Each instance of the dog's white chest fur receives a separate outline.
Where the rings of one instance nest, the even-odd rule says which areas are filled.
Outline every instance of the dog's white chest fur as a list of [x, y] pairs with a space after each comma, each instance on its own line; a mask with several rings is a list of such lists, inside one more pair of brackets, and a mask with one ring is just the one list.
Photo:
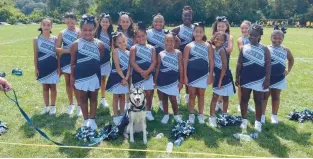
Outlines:
[[130, 130], [131, 123], [133, 123], [134, 133], [137, 133], [145, 131], [143, 129], [143, 125], [146, 125], [146, 111], [134, 112], [130, 111], [129, 114], [129, 121], [130, 121], [127, 127], [127, 128], [126, 132], [129, 133], [129, 128]]

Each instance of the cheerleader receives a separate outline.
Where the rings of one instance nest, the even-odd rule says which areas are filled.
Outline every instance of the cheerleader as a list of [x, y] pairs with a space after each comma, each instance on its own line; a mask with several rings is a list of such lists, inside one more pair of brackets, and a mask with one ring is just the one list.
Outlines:
[[[183, 24], [173, 29], [172, 32], [175, 36], [176, 34], [180, 40], [180, 44], [179, 49], [181, 52], [184, 52], [184, 50], [187, 44], [191, 42], [192, 42], [194, 26], [192, 23], [193, 16], [193, 12], [190, 6], [184, 6], [182, 14]], [[188, 86], [186, 86], [186, 94], [184, 98], [185, 99], [185, 103], [189, 103], [189, 97]], [[180, 104], [180, 96], [178, 96], [177, 99]]]
[[168, 109], [168, 98], [169, 98], [172, 105], [172, 107], [174, 114], [174, 118], [176, 122], [181, 122], [182, 120], [180, 115], [179, 115], [177, 102], [176, 97], [179, 93], [180, 89], [182, 88], [183, 82], [183, 71], [182, 56], [180, 51], [175, 49], [175, 40], [174, 35], [168, 33], [165, 37], [165, 50], [160, 52], [159, 56], [158, 54], [158, 59], [156, 72], [155, 76], [155, 83], [157, 83], [157, 88], [160, 93], [162, 93], [163, 101], [164, 116], [162, 120], [161, 119], [161, 123], [166, 124], [167, 124], [169, 120]]
[[[224, 16], [217, 16], [215, 21], [212, 26], [213, 26], [213, 29], [212, 36], [216, 35], [215, 34], [215, 33], [220, 32], [225, 33], [227, 36], [227, 38], [224, 44], [224, 46], [226, 50], [229, 55], [231, 54], [233, 49], [233, 37], [230, 33], [230, 25], [226, 17]], [[218, 111], [219, 109], [223, 111], [223, 101], [222, 97], [219, 97], [218, 102], [216, 104], [215, 110]], [[231, 56], [228, 56], [228, 57], [229, 58]]]
[[[71, 55], [71, 70], [72, 72], [71, 77], [72, 81], [75, 87], [79, 92], [81, 107], [84, 119], [83, 126], [90, 127], [95, 130], [97, 129], [97, 125], [95, 121], [96, 112], [97, 108], [97, 101], [98, 91], [100, 87], [101, 72], [100, 67], [100, 59], [102, 58], [104, 51], [104, 47], [103, 43], [99, 40], [94, 38], [93, 35], [96, 25], [95, 19], [93, 15], [88, 16], [83, 14], [80, 25], [81, 31], [81, 38], [75, 41], [72, 45], [70, 49]], [[90, 111], [88, 111], [88, 101], [90, 101]]]
[[126, 49], [129, 50], [134, 44], [134, 24], [132, 18], [130, 17], [130, 13], [121, 11], [122, 12], [119, 12], [118, 29], [117, 29], [118, 31], [123, 33], [127, 39], [127, 45]]
[[[251, 25], [251, 22], [246, 20], [245, 21], [244, 20], [240, 26], [240, 28], [242, 35], [242, 36], [238, 38], [237, 43], [238, 49], [241, 50], [241, 48], [245, 45], [250, 43], [249, 39], [247, 38], [249, 37], [248, 30]], [[241, 91], [239, 86], [238, 89], [238, 100], [240, 104], [241, 94]], [[253, 106], [248, 105], [248, 110], [252, 112], [255, 112], [254, 108], [251, 107]], [[237, 111], [240, 112], [240, 105], [239, 103], [237, 106]]]
[[[116, 32], [112, 33], [112, 43], [114, 47], [113, 53], [113, 57], [112, 70], [108, 79], [107, 86], [106, 84], [106, 89], [107, 91], [112, 93], [113, 95], [113, 122], [114, 122], [116, 126], [122, 118], [124, 114], [125, 102], [125, 95], [130, 92], [129, 91], [129, 85], [128, 83], [130, 75], [129, 55], [129, 51], [126, 49], [127, 45], [127, 39], [123, 33], [119, 32]], [[118, 103], [121, 107], [120, 108], [120, 113], [118, 116]]]
[[113, 24], [110, 15], [105, 13], [102, 13], [100, 16], [100, 21], [98, 25], [96, 30], [95, 37], [96, 38], [102, 41], [105, 47], [104, 51], [104, 55], [102, 59], [100, 60], [101, 62], [101, 104], [103, 108], [107, 108], [109, 106], [105, 97], [105, 93], [106, 77], [110, 74], [111, 70], [111, 65], [110, 61], [111, 57], [111, 42], [112, 36], [110, 35], [114, 32], [113, 28]]
[[145, 91], [146, 98], [147, 102], [146, 107], [146, 116], [149, 121], [155, 120], [154, 119], [154, 118], [151, 111], [153, 94], [154, 89], [153, 76], [152, 71], [154, 70], [156, 63], [156, 53], [154, 47], [148, 44], [146, 44], [147, 39], [147, 35], [145, 25], [142, 23], [138, 23], [138, 29], [135, 33], [135, 38], [137, 42], [138, 43], [131, 47], [130, 54], [130, 64], [134, 71], [133, 70], [132, 78], [132, 82], [135, 88], [142, 87]]
[[212, 41], [213, 46], [214, 50], [214, 74], [213, 93], [210, 108], [210, 114], [209, 123], [211, 127], [216, 127], [216, 117], [214, 116], [215, 112], [215, 106], [219, 96], [222, 97], [223, 101], [223, 113], [227, 113], [229, 101], [229, 97], [233, 95], [235, 92], [235, 88], [233, 80], [232, 74], [229, 68], [229, 55], [227, 52], [225, 47], [223, 47], [225, 42], [226, 42], [227, 36], [226, 34], [221, 32], [217, 32], [213, 37], [211, 41]]
[[270, 82], [271, 68], [271, 61], [270, 53], [268, 48], [259, 43], [262, 35], [263, 35], [263, 29], [261, 25], [257, 24], [252, 24], [249, 29], [249, 38], [250, 44], [244, 45], [241, 50], [238, 60], [236, 71], [236, 85], [241, 87], [241, 98], [240, 103], [241, 109], [242, 123], [240, 127], [243, 129], [247, 129], [247, 107], [251, 92], [253, 91], [256, 113], [255, 130], [261, 133], [262, 129], [262, 125], [261, 120], [263, 100], [264, 96], [264, 92], [268, 91], [269, 86]]
[[[46, 18], [41, 21], [41, 25], [38, 30], [41, 32], [40, 35], [33, 40], [34, 56], [35, 75], [38, 81], [42, 84], [43, 88], [43, 95], [45, 106], [41, 113], [42, 114], [49, 113], [49, 115], [54, 115], [56, 112], [56, 106], [55, 108], [56, 98], [57, 94], [56, 85], [59, 81], [60, 72], [60, 68], [58, 68], [58, 56], [56, 52], [56, 45], [57, 37], [51, 34], [52, 24], [52, 20]], [[49, 99], [49, 93], [50, 94], [51, 102]]]
[[[153, 28], [148, 30], [147, 31], [147, 38], [148, 44], [152, 45], [155, 49], [156, 53], [156, 56], [162, 51], [165, 49], [164, 42], [165, 35], [169, 33], [169, 31], [164, 29], [165, 21], [163, 16], [159, 13], [157, 15], [153, 16]], [[163, 112], [162, 94], [163, 93], [158, 93], [159, 101], [159, 107]]]
[[71, 70], [71, 63], [70, 65], [71, 59], [70, 48], [73, 42], [78, 39], [80, 30], [76, 27], [77, 19], [75, 14], [71, 12], [71, 13], [67, 12], [64, 17], [64, 21], [67, 26], [67, 29], [65, 29], [59, 33], [57, 43], [56, 45], [58, 54], [59, 54], [60, 60], [57, 62], [59, 62], [59, 66], [61, 69], [62, 74], [64, 75], [66, 87], [67, 97], [68, 95], [69, 104], [67, 112], [69, 115], [73, 113], [75, 106], [73, 103], [73, 91], [74, 91], [77, 102], [77, 115], [79, 116], [82, 114], [77, 93], [77, 91], [73, 90], [73, 85], [72, 87], [70, 78]]
[[186, 46], [184, 50], [184, 55], [183, 59], [184, 63], [184, 75], [185, 85], [188, 85], [189, 97], [189, 121], [194, 125], [195, 117], [194, 112], [195, 98], [198, 97], [198, 109], [199, 113], [198, 116], [198, 120], [200, 124], [205, 124], [204, 114], [203, 116], [204, 108], [204, 101], [205, 91], [208, 85], [212, 83], [213, 79], [213, 53], [211, 46], [207, 43], [207, 39], [205, 35], [205, 27], [203, 23], [195, 23], [194, 26], [193, 37], [193, 41]]
[[[280, 96], [281, 90], [287, 89], [286, 88], [286, 78], [285, 78], [290, 72], [294, 64], [294, 59], [292, 54], [290, 50], [287, 48], [281, 45], [284, 39], [284, 35], [286, 31], [283, 27], [281, 31], [277, 26], [271, 36], [272, 44], [273, 45], [268, 46], [268, 48], [271, 54], [271, 65], [272, 65], [271, 69], [270, 86], [269, 85], [270, 91], [265, 93], [264, 98], [264, 103], [261, 120], [262, 123], [265, 123], [265, 112], [269, 96], [271, 96], [272, 100], [272, 110], [271, 123], [274, 124], [278, 124], [278, 119], [277, 115], [280, 103]], [[286, 69], [286, 60], [288, 60], [288, 69]]]
[[[127, 44], [126, 49], [129, 51], [131, 47], [135, 44], [134, 39], [134, 24], [132, 18], [130, 17], [130, 13], [121, 11], [120, 13], [119, 11], [118, 29], [116, 29], [120, 32], [122, 32], [127, 39]], [[126, 97], [126, 101], [125, 108], [128, 108], [129, 104], [130, 106], [129, 97], [127, 93]], [[129, 80], [128, 83], [131, 83], [131, 77], [127, 80]], [[133, 71], [131, 68], [130, 76], [132, 75], [132, 71]], [[120, 109], [120, 107], [118, 104], [118, 109]]]

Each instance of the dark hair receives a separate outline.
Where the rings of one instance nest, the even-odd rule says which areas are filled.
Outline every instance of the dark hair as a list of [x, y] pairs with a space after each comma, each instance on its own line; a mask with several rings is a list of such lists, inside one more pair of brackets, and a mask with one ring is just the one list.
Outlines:
[[260, 37], [260, 39], [258, 39], [258, 43], [259, 42], [261, 41], [261, 37], [263, 34], [263, 28], [261, 24], [260, 26], [260, 24], [256, 22], [256, 23], [251, 24], [251, 26], [250, 26], [248, 31], [249, 33], [249, 34], [253, 31], [255, 31], [259, 33]]
[[[50, 22], [52, 26], [53, 22], [52, 19], [48, 18], [43, 18], [41, 21], [41, 25], [42, 23], [42, 22], [46, 20], [50, 21]], [[41, 27], [37, 30], [39, 31], [40, 31], [39, 37], [41, 34], [42, 36], [43, 31]], [[51, 30], [50, 33], [52, 33]]]
[[66, 12], [63, 18], [65, 19], [69, 18], [70, 19], [77, 20], [77, 19], [76, 15], [72, 12]]
[[[121, 17], [121, 16], [126, 15], [129, 17], [131, 23], [128, 29], [127, 34], [129, 36], [132, 38], [134, 35], [134, 24], [132, 18], [130, 17], [130, 13], [121, 11], [122, 12], [117, 13], [119, 14], [119, 18], [118, 21], [120, 21]], [[118, 23], [118, 28], [117, 30], [122, 32], [123, 30], [121, 25], [119, 24]]]
[[93, 15], [88, 15], [86, 14], [82, 16], [80, 22], [80, 27], [81, 29], [83, 25], [86, 24], [93, 24], [94, 26], [95, 27], [96, 27], [96, 23], [95, 18]]
[[[205, 26], [204, 22], [197, 22], [199, 23], [194, 23], [194, 27], [195, 25], [194, 30], [194, 32], [196, 28], [202, 28], [205, 33]], [[205, 34], [204, 35], [202, 39], [202, 40], [206, 42], [207, 40], [207, 38]], [[195, 41], [195, 37], [193, 35], [192, 40], [193, 41]]]
[[[226, 41], [227, 40], [227, 36], [226, 33], [222, 33], [222, 32], [216, 32], [213, 36], [212, 40], [210, 41], [211, 44], [216, 45], [214, 44], [214, 40], [217, 36], [223, 36], [224, 39], [224, 44]], [[212, 40], [213, 40], [213, 41]]]
[[280, 29], [278, 25], [275, 25], [274, 28], [274, 30], [272, 34], [270, 35], [272, 36], [276, 34], [281, 34], [284, 38], [284, 36], [287, 32], [286, 33], [287, 28], [283, 27], [281, 28]]
[[213, 30], [212, 35], [214, 35], [217, 31], [217, 26], [219, 22], [222, 22], [226, 24], [227, 28], [225, 32], [225, 33], [230, 34], [230, 26], [229, 22], [225, 16], [218, 16], [217, 15], [216, 20], [213, 24], [212, 27], [213, 25]]
[[189, 12], [193, 13], [193, 11], [191, 7], [187, 5], [185, 7], [184, 5], [183, 12], [182, 11], [183, 15], [185, 12]]
[[122, 32], [117, 32], [119, 31], [115, 32], [112, 32], [111, 35], [112, 39], [111, 43], [113, 48], [118, 48], [118, 46], [116, 44], [117, 37], [122, 36], [124, 36]]
[[101, 22], [103, 19], [103, 18], [107, 18], [109, 20], [110, 24], [107, 30], [110, 40], [111, 42], [112, 36], [111, 34], [114, 32], [112, 21], [110, 15], [105, 13], [102, 13], [100, 16], [98, 23], [98, 25], [96, 29], [95, 36], [93, 37], [100, 39], [100, 37], [102, 29]]
[[145, 23], [142, 22], [142, 21], [138, 21], [140, 22], [137, 22], [137, 26], [134, 34], [136, 35], [138, 32], [139, 31], [141, 31], [145, 33], [146, 34], [147, 34], [146, 31], [146, 27]]

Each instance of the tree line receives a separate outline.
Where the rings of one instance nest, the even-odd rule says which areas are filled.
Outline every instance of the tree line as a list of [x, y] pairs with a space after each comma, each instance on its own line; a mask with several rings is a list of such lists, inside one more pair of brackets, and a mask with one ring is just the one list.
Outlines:
[[153, 14], [160, 13], [165, 16], [166, 24], [177, 24], [181, 23], [181, 15], [183, 6], [187, 5], [191, 6], [194, 12], [194, 21], [205, 21], [208, 25], [214, 22], [216, 16], [222, 15], [227, 16], [229, 21], [235, 24], [240, 24], [241, 21], [245, 20], [256, 21], [262, 19], [288, 19], [290, 24], [291, 23], [299, 22], [300, 24], [304, 24], [308, 21], [313, 21], [313, 0], [196, 0], [192, 1], [188, 0], [2, 0], [0, 3], [0, 21], [5, 21], [11, 23], [21, 22], [25, 23], [34, 22], [38, 22], [43, 17], [52, 17], [56, 23], [61, 23], [64, 12], [73, 11], [79, 16], [80, 16], [86, 13], [98, 15], [103, 12], [110, 13], [114, 22], [118, 21], [118, 11], [125, 11], [130, 12], [134, 21], [143, 21], [147, 23], [151, 23]]

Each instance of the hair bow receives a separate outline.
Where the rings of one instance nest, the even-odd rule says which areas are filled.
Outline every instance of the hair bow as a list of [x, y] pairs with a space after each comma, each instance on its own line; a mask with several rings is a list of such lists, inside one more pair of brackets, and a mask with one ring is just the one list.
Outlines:
[[103, 13], [99, 16], [102, 17], [110, 17], [110, 14], [106, 13]]
[[227, 20], [228, 19], [224, 16], [217, 16], [216, 19], [218, 22], [226, 22]]
[[117, 37], [123, 33], [121, 32], [112, 32], [112, 34], [111, 32], [112, 38]]
[[128, 15], [129, 17], [130, 13], [128, 12], [126, 12], [122, 11], [118, 13], [120, 17], [121, 16], [124, 15]]
[[144, 29], [145, 31], [146, 27], [146, 26], [144, 22], [140, 21], [136, 23], [138, 24], [137, 25], [139, 29]]
[[287, 28], [283, 27], [281, 28], [280, 29], [278, 25], [275, 25], [274, 28], [274, 30], [281, 30], [285, 35], [286, 33]]
[[83, 15], [81, 21], [84, 22], [93, 22], [95, 21], [94, 17], [95, 18], [93, 15], [87, 16], [88, 15]]
[[195, 26], [199, 26], [204, 28], [205, 26], [205, 22], [198, 22], [194, 23]]

